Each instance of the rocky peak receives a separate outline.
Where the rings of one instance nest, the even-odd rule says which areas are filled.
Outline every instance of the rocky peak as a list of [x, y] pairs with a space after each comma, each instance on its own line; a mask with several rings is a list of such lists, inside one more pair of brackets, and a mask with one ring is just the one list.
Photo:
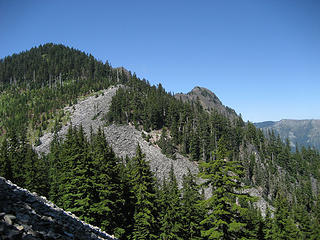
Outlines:
[[176, 99], [180, 99], [185, 102], [187, 101], [191, 102], [195, 102], [199, 101], [203, 108], [208, 111], [216, 111], [231, 119], [235, 119], [237, 116], [236, 112], [232, 109], [226, 106], [224, 106], [220, 100], [213, 92], [206, 88], [197, 86], [196, 85], [189, 93], [185, 94], [181, 93], [175, 94]]
[[206, 99], [208, 103], [210, 103], [218, 105], [222, 105], [222, 103], [219, 99], [213, 92], [206, 88], [197, 86], [193, 88], [187, 95], [191, 95], [190, 96], [194, 95], [200, 98], [200, 95], [202, 99]]

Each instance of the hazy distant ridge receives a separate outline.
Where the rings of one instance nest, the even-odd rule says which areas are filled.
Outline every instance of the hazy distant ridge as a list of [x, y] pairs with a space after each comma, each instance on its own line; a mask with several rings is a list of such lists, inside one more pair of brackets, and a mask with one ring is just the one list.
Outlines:
[[287, 138], [290, 140], [292, 147], [295, 147], [296, 143], [300, 146], [309, 146], [314, 147], [320, 150], [320, 120], [311, 119], [303, 120], [299, 120], [283, 119], [285, 120], [275, 121], [276, 122], [271, 121], [267, 121], [263, 122], [255, 123], [255, 126], [262, 129], [266, 131], [274, 129], [275, 133], [280, 134], [280, 136], [283, 140]]

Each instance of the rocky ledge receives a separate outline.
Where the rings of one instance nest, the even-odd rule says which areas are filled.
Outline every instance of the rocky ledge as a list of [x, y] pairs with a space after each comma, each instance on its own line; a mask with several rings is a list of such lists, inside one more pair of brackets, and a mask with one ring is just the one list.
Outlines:
[[0, 177], [0, 240], [11, 239], [22, 239], [26, 240], [39, 239], [80, 239], [106, 239], [110, 240], [115, 239], [98, 228], [85, 223], [75, 216], [59, 208], [45, 198], [37, 195], [19, 187], [4, 178]]

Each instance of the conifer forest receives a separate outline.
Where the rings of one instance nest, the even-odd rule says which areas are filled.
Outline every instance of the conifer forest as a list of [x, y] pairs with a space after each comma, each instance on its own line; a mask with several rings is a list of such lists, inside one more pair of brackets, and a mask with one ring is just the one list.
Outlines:
[[[63, 45], [49, 43], [0, 59], [0, 176], [20, 186], [47, 198], [59, 207], [71, 212], [86, 222], [96, 226], [120, 239], [145, 240], [154, 239], [171, 240], [242, 239], [280, 240], [285, 239], [320, 239], [320, 152], [312, 147], [301, 146], [291, 147], [289, 140], [285, 141], [272, 131], [263, 131], [255, 127], [253, 123], [243, 121], [241, 115], [229, 116], [213, 109], [209, 111], [203, 107], [199, 101], [185, 101], [164, 89], [161, 84], [154, 86], [124, 68], [114, 68], [107, 62], [103, 63], [91, 55]], [[102, 126], [86, 134], [82, 126], [70, 126], [64, 138], [57, 133], [69, 120], [68, 114], [63, 111], [64, 107], [73, 105], [91, 95], [98, 95], [103, 90], [113, 86], [120, 86], [110, 104], [109, 112], [101, 117], [106, 125], [133, 125], [148, 143], [161, 149], [162, 154], [174, 161], [178, 153], [197, 165], [200, 173], [194, 174], [187, 170], [182, 182], [178, 181], [172, 164], [168, 176], [160, 180], [150, 168], [150, 160], [138, 144], [134, 157], [119, 157], [105, 138], [108, 133]], [[47, 155], [35, 152], [35, 146], [41, 145], [41, 137], [48, 132], [54, 135]], [[257, 203], [261, 197], [269, 206], [262, 210]], [[252, 196], [247, 189], [259, 189], [261, 196]], [[153, 140], [154, 132], [159, 133], [159, 139]]]

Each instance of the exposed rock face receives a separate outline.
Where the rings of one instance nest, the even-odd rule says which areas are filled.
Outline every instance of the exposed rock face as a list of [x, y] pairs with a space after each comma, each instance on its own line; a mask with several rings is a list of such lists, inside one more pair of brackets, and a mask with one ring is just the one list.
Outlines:
[[[172, 165], [174, 170], [175, 175], [180, 186], [181, 186], [184, 175], [188, 174], [189, 171], [196, 176], [199, 172], [197, 163], [191, 161], [187, 158], [179, 154], [176, 154], [176, 159], [174, 160], [165, 156], [159, 147], [148, 142], [142, 138], [142, 132], [129, 125], [117, 125], [113, 124], [103, 128], [108, 142], [112, 147], [117, 156], [123, 157], [127, 156], [131, 157], [135, 156], [137, 144], [139, 144], [142, 150], [142, 152], [146, 154], [146, 158], [150, 163], [151, 170], [155, 173], [156, 178], [161, 181], [168, 176]], [[71, 115], [71, 121], [73, 126], [80, 126], [81, 123], [87, 136], [90, 134], [90, 127], [91, 125], [94, 132], [100, 127], [104, 126], [105, 122], [101, 120], [101, 117], [108, 112], [113, 97], [120, 86], [117, 86], [104, 90], [103, 95], [89, 97], [71, 107], [66, 107], [63, 111], [69, 111]], [[235, 117], [237, 117], [236, 113], [228, 112], [217, 97], [209, 90], [202, 88], [196, 87], [191, 95], [192, 99], [196, 99], [199, 94], [210, 101], [222, 111]], [[39, 153], [48, 153], [51, 140], [53, 139], [53, 134], [49, 133], [45, 133], [41, 140], [42, 144], [35, 148]], [[66, 134], [71, 122], [61, 128], [58, 134], [63, 138]], [[262, 209], [262, 213], [264, 214], [264, 210], [267, 203], [261, 198], [257, 203], [258, 207]], [[253, 189], [249, 192], [256, 196], [261, 196], [259, 191]], [[210, 189], [206, 189], [204, 194], [208, 197], [210, 194]], [[198, 179], [199, 184], [204, 180]]]
[[199, 101], [203, 108], [208, 111], [216, 111], [231, 119], [235, 119], [237, 116], [236, 112], [232, 109], [223, 105], [221, 101], [219, 99], [213, 92], [206, 88], [202, 87], [196, 86], [189, 93], [185, 94], [181, 93], [175, 94], [176, 99], [180, 99], [185, 102], [187, 101], [194, 102], [195, 102]]
[[314, 147], [320, 150], [320, 120], [290, 120], [286, 119], [280, 121], [274, 122], [270, 121], [258, 123], [255, 123], [255, 126], [264, 130], [265, 131], [270, 130], [274, 130], [276, 134], [279, 134], [284, 141], [287, 137], [291, 143], [291, 147], [295, 147], [296, 142], [300, 146], [309, 146]]
[[[135, 156], [137, 144], [139, 144], [150, 163], [151, 169], [156, 175], [156, 177], [160, 180], [167, 176], [170, 170], [171, 164], [173, 164], [174, 170], [179, 183], [182, 182], [183, 175], [188, 173], [188, 168], [193, 174], [197, 174], [198, 170], [197, 165], [181, 155], [177, 154], [177, 160], [172, 160], [161, 153], [161, 149], [148, 143], [148, 142], [141, 137], [141, 132], [137, 130], [132, 126], [126, 125], [112, 125], [104, 128], [107, 140], [111, 145], [118, 156], [124, 157], [127, 155], [131, 157]], [[84, 130], [87, 135], [89, 135], [91, 125], [94, 132], [100, 127], [103, 127], [106, 122], [100, 119], [108, 112], [113, 97], [120, 86], [116, 86], [107, 89], [103, 91], [103, 95], [89, 97], [71, 107], [64, 108], [64, 112], [69, 111], [71, 115], [71, 121], [60, 130], [58, 134], [62, 138], [65, 136], [70, 125], [79, 126], [82, 124]], [[35, 148], [38, 153], [48, 153], [50, 149], [50, 143], [53, 138], [53, 133], [45, 133], [40, 139], [42, 144], [36, 147]]]
[[161, 153], [161, 149], [159, 147], [152, 145], [148, 142], [142, 138], [140, 131], [136, 130], [133, 126], [127, 125], [114, 125], [114, 124], [104, 128], [107, 140], [111, 145], [114, 151], [118, 156], [125, 157], [126, 155], [130, 157], [134, 157], [136, 152], [136, 148], [138, 144], [141, 146], [142, 152], [146, 154], [146, 158], [150, 163], [151, 170], [155, 173], [157, 179], [161, 180], [169, 175], [169, 172], [172, 164], [174, 169], [175, 175], [177, 179], [180, 184], [182, 183], [183, 175], [187, 174], [189, 169], [192, 174], [198, 174], [198, 167], [196, 163], [191, 161], [187, 158], [179, 154], [176, 154], [176, 159], [174, 160], [165, 156], [165, 155]]
[[[64, 113], [69, 112], [71, 115], [71, 121], [62, 127], [58, 134], [62, 138], [66, 135], [69, 128], [71, 124], [74, 126], [78, 126], [82, 125], [85, 133], [89, 136], [91, 127], [92, 127], [94, 133], [100, 126], [103, 126], [105, 122], [100, 119], [108, 112], [111, 102], [112, 98], [120, 86], [114, 86], [116, 87], [111, 87], [103, 91], [103, 93], [98, 96], [91, 96], [80, 102], [70, 107], [64, 107]], [[34, 149], [39, 153], [43, 153], [47, 154], [50, 150], [50, 144], [53, 138], [53, 133], [47, 132], [40, 138], [41, 144]]]
[[15, 185], [1, 177], [0, 178], [0, 239], [24, 239], [28, 240], [35, 239], [80, 239], [110, 239], [116, 239], [102, 231], [98, 228], [90, 225], [83, 222], [73, 215], [64, 211], [45, 199]]
[[[161, 180], [169, 175], [171, 164], [173, 165], [175, 175], [180, 186], [181, 186], [184, 175], [188, 174], [189, 169], [192, 174], [197, 175], [199, 171], [197, 162], [192, 162], [187, 158], [179, 154], [176, 154], [176, 159], [174, 160], [165, 156], [159, 147], [151, 145], [146, 140], [142, 138], [141, 133], [132, 126], [128, 125], [111, 125], [104, 128], [107, 140], [111, 145], [114, 151], [118, 156], [125, 157], [125, 156], [134, 157], [135, 155], [137, 145], [139, 144], [142, 150], [142, 152], [146, 154], [146, 158], [150, 163], [151, 170], [154, 172], [158, 180]], [[261, 211], [262, 215], [265, 216], [267, 208], [273, 209], [262, 197], [263, 192], [262, 189], [250, 188], [242, 192], [248, 193], [252, 196], [258, 197], [259, 199], [255, 204]], [[205, 189], [205, 196], [208, 197], [212, 194], [210, 189]], [[203, 179], [198, 179], [198, 183], [202, 183]]]

